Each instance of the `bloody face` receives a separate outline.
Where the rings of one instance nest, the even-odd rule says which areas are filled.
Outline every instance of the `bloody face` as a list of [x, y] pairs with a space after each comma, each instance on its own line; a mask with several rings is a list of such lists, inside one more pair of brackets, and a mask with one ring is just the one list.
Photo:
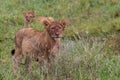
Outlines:
[[52, 38], [62, 38], [63, 36], [64, 28], [61, 24], [57, 22], [53, 22], [52, 24], [51, 22], [51, 26], [50, 24], [47, 30], [48, 30], [48, 32]]

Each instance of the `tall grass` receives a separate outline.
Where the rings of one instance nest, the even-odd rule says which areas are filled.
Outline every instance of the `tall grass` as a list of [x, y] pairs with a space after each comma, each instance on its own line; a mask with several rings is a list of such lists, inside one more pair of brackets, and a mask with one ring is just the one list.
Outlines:
[[[120, 78], [120, 58], [119, 52], [114, 52], [110, 46], [108, 45], [110, 37], [113, 36], [114, 32], [120, 30], [120, 1], [118, 0], [0, 0], [0, 54], [0, 80], [44, 80], [40, 70], [39, 70], [37, 62], [33, 62], [32, 67], [33, 65], [32, 75], [30, 75], [24, 70], [24, 66], [21, 66], [20, 71], [19, 77], [15, 77], [13, 74], [12, 67], [13, 69], [13, 64], [10, 53], [11, 49], [15, 48], [14, 41], [15, 32], [24, 27], [24, 20], [23, 13], [24, 11], [33, 10], [35, 11], [37, 16], [49, 16], [53, 17], [57, 20], [61, 20], [64, 19], [69, 20], [70, 24], [68, 28], [66, 29], [65, 34], [65, 38], [63, 39], [61, 49], [57, 56], [55, 63], [55, 70], [49, 76], [50, 79], [52, 74], [55, 80], [119, 80]], [[43, 27], [41, 23], [34, 23], [32, 27], [41, 31], [43, 30]], [[115, 44], [116, 45], [120, 43]]]

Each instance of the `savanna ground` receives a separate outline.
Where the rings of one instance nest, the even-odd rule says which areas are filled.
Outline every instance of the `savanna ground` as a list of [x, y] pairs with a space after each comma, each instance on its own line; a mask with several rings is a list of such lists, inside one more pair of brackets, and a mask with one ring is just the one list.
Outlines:
[[[39, 67], [38, 69], [37, 63], [33, 62], [33, 69], [31, 77], [29, 77], [29, 76], [24, 69], [24, 66], [21, 66], [20, 74], [18, 77], [14, 77], [12, 70], [13, 65], [10, 52], [14, 47], [15, 49], [14, 40], [15, 32], [24, 27], [24, 20], [23, 13], [24, 11], [33, 10], [36, 12], [37, 16], [49, 16], [53, 17], [57, 20], [67, 19], [70, 23], [68, 28], [66, 29], [64, 38], [62, 41], [62, 46], [55, 63], [55, 70], [52, 74], [56, 79], [57, 80], [120, 80], [120, 51], [119, 53], [120, 47], [120, 33], [119, 35], [120, 27], [120, 0], [0, 0], [0, 80], [43, 80], [43, 76], [40, 72]], [[40, 23], [35, 23], [32, 27], [41, 31], [43, 31], [43, 25]]]

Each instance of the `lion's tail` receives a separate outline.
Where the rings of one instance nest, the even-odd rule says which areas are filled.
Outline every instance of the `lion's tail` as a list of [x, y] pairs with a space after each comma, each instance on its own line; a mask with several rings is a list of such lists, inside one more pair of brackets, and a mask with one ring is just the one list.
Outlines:
[[11, 52], [12, 57], [15, 53], [15, 49], [11, 50]]

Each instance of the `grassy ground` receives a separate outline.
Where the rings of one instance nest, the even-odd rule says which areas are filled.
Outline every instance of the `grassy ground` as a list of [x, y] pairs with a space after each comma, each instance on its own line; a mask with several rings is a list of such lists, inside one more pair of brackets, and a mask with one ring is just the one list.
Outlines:
[[[24, 27], [24, 20], [23, 13], [24, 11], [33, 10], [36, 12], [37, 16], [51, 16], [58, 20], [66, 19], [70, 21], [70, 26], [66, 29], [65, 33], [65, 37], [62, 42], [62, 46], [55, 63], [55, 70], [52, 75], [54, 75], [56, 79], [57, 80], [119, 80], [120, 78], [120, 52], [112, 50], [112, 49], [108, 44], [112, 36], [113, 38], [115, 34], [115, 32], [120, 30], [120, 1], [118, 0], [0, 0], [0, 6], [1, 4], [0, 11], [0, 80], [43, 80], [43, 76], [40, 72], [37, 66], [37, 63], [33, 63], [33, 66], [32, 77], [29, 77], [29, 76], [24, 69], [24, 66], [21, 66], [21, 74], [17, 78], [13, 76], [12, 67], [12, 61], [10, 53], [11, 49], [15, 48], [14, 41], [15, 32]], [[34, 24], [33, 28], [40, 30], [42, 30], [42, 24], [36, 24], [38, 23]], [[110, 43], [116, 45], [120, 43], [114, 44], [117, 41], [114, 41]], [[117, 33], [117, 34], [119, 38], [119, 34]]]

